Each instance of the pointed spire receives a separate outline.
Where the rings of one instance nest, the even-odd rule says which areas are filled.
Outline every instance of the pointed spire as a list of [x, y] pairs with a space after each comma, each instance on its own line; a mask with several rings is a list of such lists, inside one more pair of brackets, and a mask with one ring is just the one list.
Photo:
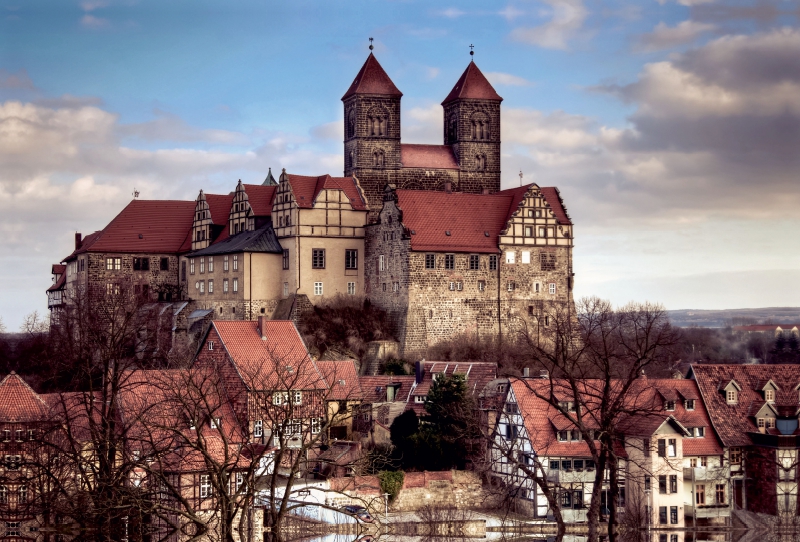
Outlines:
[[278, 184], [273, 176], [271, 172], [271, 166], [268, 171], [268, 175], [267, 176], [262, 184], [262, 186], [275, 186]]
[[460, 99], [475, 99], [497, 101], [499, 102], [503, 100], [497, 93], [488, 80], [472, 60], [451, 91], [442, 103], [444, 105], [452, 101]]
[[359, 72], [348, 90], [342, 98], [344, 100], [353, 95], [358, 94], [369, 94], [391, 96], [402, 96], [402, 92], [396, 87], [385, 71], [377, 60], [371, 51], [369, 56]]

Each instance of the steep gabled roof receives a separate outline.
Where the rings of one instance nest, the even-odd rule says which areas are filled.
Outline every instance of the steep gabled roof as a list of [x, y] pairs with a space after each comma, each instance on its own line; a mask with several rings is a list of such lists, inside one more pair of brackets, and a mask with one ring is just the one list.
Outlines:
[[51, 292], [49, 291], [55, 291], [64, 289], [66, 281], [66, 273], [62, 272], [59, 276], [58, 280], [45, 291]]
[[144, 200], [134, 199], [101, 231], [89, 236], [82, 242], [81, 247], [69, 257], [85, 252], [154, 253], [179, 253], [186, 239], [190, 235], [194, 217], [196, 201], [160, 200]]
[[488, 80], [482, 73], [475, 63], [471, 61], [451, 91], [442, 103], [444, 105], [452, 101], [460, 99], [469, 99], [488, 100], [501, 102], [503, 100], [497, 93]]
[[354, 401], [363, 399], [363, 394], [354, 360], [343, 360], [341, 361], [317, 361], [316, 364], [329, 387], [330, 391], [326, 398], [328, 400], [347, 400]]
[[241, 232], [233, 236], [223, 236], [221, 234], [219, 239], [209, 246], [192, 253], [192, 256], [200, 256], [220, 254], [228, 254], [242, 252], [252, 252], [281, 254], [283, 250], [278, 240], [271, 224], [266, 224], [257, 230]]
[[38, 394], [16, 373], [12, 372], [0, 382], [0, 422], [26, 422], [43, 421], [48, 416], [48, 407]]
[[563, 200], [561, 199], [559, 190], [555, 187], [540, 187], [540, 190], [543, 196], [552, 209], [559, 224], [570, 225], [572, 224], [571, 220], [563, 204]]
[[406, 144], [401, 144], [401, 163], [404, 168], [423, 168], [446, 169], [459, 169], [459, 165], [453, 153], [452, 147], [448, 145]]
[[255, 216], [271, 216], [272, 208], [274, 197], [277, 187], [276, 185], [253, 185], [245, 184], [244, 187], [248, 197], [248, 201], [252, 209]]
[[353, 95], [360, 94], [366, 94], [396, 96], [402, 96], [402, 92], [399, 91], [372, 53], [370, 53], [367, 59], [349, 88], [342, 98], [344, 100]]
[[233, 193], [226, 194], [228, 195], [205, 194], [207, 204], [208, 204], [212, 222], [216, 225], [227, 225], [229, 218], [234, 195]]
[[367, 210], [366, 202], [364, 197], [355, 177], [332, 177], [328, 174], [317, 176], [306, 176], [284, 173], [289, 183], [297, 205], [302, 208], [312, 208], [321, 190], [341, 190], [350, 203], [354, 210]]
[[[434, 375], [441, 374], [447, 376], [458, 374], [465, 376], [467, 389], [476, 400], [488, 383], [497, 377], [497, 364], [489, 362], [437, 361], [420, 361], [421, 378], [412, 392], [414, 396], [425, 396], [429, 393], [434, 380]], [[416, 411], [419, 416], [426, 413], [423, 403], [410, 402], [407, 407]]]

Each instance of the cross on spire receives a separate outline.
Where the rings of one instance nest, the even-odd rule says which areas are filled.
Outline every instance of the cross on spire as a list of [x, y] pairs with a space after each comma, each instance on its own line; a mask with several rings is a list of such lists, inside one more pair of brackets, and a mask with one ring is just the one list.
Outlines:
[[469, 45], [470, 51], [470, 56], [474, 56], [474, 45], [472, 44]]
[[369, 37], [370, 45], [369, 44], [369, 49], [371, 52], [374, 48], [373, 43], [373, 38], [371, 37]]

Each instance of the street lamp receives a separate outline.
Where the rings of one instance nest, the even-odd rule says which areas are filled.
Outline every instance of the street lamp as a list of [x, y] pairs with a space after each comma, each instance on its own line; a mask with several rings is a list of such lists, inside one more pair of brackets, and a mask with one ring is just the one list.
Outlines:
[[385, 519], [388, 524], [388, 502], [390, 494], [388, 492], [383, 494], [385, 501]]

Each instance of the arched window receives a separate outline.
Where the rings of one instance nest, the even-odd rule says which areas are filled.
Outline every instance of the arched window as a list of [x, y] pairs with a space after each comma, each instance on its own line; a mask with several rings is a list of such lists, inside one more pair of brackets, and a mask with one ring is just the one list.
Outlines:
[[476, 163], [476, 171], [485, 171], [486, 167], [486, 156], [482, 154], [478, 154], [480, 155], [476, 155], [475, 159]]
[[448, 139], [451, 141], [455, 141], [458, 139], [457, 122], [457, 115], [450, 115], [447, 128], [448, 132]]
[[348, 155], [348, 166], [352, 168], [353, 167], [355, 167], [354, 158], [354, 151], [351, 150]]
[[368, 127], [368, 136], [383, 137], [388, 134], [388, 112], [383, 108], [372, 108], [367, 115]]
[[356, 113], [354, 109], [351, 109], [348, 114], [346, 129], [346, 137], [351, 138], [355, 136], [356, 120]]
[[471, 120], [471, 137], [475, 140], [487, 140], [490, 138], [488, 117], [483, 113], [476, 113]]
[[384, 167], [385, 163], [385, 154], [383, 150], [379, 149], [373, 152], [373, 167]]

